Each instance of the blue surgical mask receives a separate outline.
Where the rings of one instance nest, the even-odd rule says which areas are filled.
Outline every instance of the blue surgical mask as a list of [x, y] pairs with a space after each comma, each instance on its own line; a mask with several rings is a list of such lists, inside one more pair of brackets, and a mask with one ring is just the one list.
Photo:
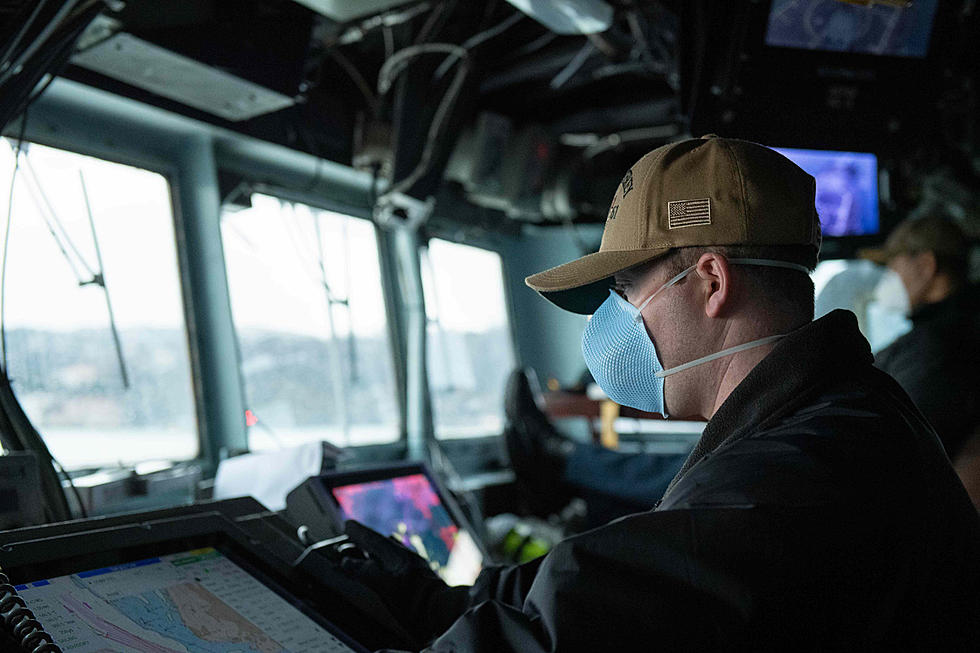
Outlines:
[[[664, 400], [665, 377], [713, 360], [778, 340], [783, 334], [771, 336], [726, 349], [665, 370], [657, 353], [655, 345], [646, 331], [641, 312], [658, 294], [678, 283], [694, 270], [692, 266], [669, 280], [637, 307], [633, 305], [613, 290], [591, 318], [583, 335], [583, 354], [589, 370], [596, 382], [609, 398], [621, 405], [667, 416]], [[806, 267], [786, 262], [771, 260], [734, 258], [728, 260], [730, 264], [753, 265], [786, 268], [809, 273]]]
[[886, 268], [882, 276], [873, 291], [873, 299], [881, 309], [904, 316], [908, 315], [912, 311], [908, 291], [902, 279], [898, 273], [891, 269]]

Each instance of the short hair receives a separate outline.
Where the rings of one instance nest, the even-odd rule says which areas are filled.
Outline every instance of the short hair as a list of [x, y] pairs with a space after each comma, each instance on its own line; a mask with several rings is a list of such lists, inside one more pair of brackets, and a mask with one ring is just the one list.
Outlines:
[[[636, 267], [635, 272], [644, 274], [655, 268], [664, 268], [666, 278], [670, 278], [696, 264], [704, 253], [717, 253], [729, 258], [750, 258], [783, 261], [801, 265], [812, 272], [817, 264], [818, 252], [815, 247], [807, 245], [777, 246], [732, 245], [728, 246], [700, 246], [676, 248], [665, 256]], [[744, 273], [744, 277], [758, 293], [759, 299], [774, 309], [782, 311], [794, 319], [810, 321], [814, 316], [814, 285], [810, 276], [796, 270], [776, 267], [740, 265]]]
[[922, 217], [907, 220], [895, 229], [896, 238], [895, 247], [912, 256], [931, 251], [935, 258], [938, 272], [947, 274], [956, 285], [963, 284], [968, 280], [970, 247], [969, 239], [961, 227], [943, 211], [933, 211]]

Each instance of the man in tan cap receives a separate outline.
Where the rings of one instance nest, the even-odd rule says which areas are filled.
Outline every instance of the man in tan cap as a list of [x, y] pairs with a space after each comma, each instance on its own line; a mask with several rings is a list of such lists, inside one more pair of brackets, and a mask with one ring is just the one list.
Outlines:
[[759, 144], [709, 136], [666, 145], [646, 155], [626, 173], [613, 199], [599, 252], [528, 278], [527, 284], [564, 309], [592, 315], [583, 340], [583, 355], [598, 385], [617, 402], [675, 417], [707, 418], [704, 434], [655, 510], [629, 516], [562, 542], [543, 558], [519, 567], [486, 569], [472, 588], [446, 589], [395, 553], [387, 540], [353, 524], [350, 533], [372, 559], [347, 566], [388, 597], [388, 605], [438, 651], [783, 650], [971, 650], [980, 639], [980, 523], [935, 434], [898, 385], [878, 369], [853, 314], [839, 310], [813, 322], [813, 287], [807, 272], [815, 265], [819, 241], [813, 179], [789, 160]]

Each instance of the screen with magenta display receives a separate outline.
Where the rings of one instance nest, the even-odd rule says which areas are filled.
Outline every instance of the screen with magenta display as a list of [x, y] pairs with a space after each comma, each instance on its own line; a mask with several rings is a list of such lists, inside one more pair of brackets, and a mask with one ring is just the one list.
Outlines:
[[421, 473], [398, 477], [335, 487], [331, 491], [346, 519], [354, 519], [383, 534], [393, 536], [427, 560], [433, 569], [450, 585], [472, 584], [482, 567], [482, 555], [471, 535], [458, 525], [444, 505], [428, 477]]

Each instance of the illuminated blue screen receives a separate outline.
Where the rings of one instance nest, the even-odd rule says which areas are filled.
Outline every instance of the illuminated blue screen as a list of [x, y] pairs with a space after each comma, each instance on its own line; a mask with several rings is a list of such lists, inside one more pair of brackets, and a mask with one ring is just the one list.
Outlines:
[[904, 7], [879, 4], [860, 6], [837, 0], [774, 0], [770, 13], [765, 39], [766, 45], [801, 49], [920, 58], [927, 55], [934, 16], [939, 0], [918, 0]]
[[780, 148], [771, 148], [790, 159], [816, 179], [816, 205], [824, 236], [846, 236], [878, 234], [879, 228], [877, 171], [877, 158], [874, 154], [862, 153]]

